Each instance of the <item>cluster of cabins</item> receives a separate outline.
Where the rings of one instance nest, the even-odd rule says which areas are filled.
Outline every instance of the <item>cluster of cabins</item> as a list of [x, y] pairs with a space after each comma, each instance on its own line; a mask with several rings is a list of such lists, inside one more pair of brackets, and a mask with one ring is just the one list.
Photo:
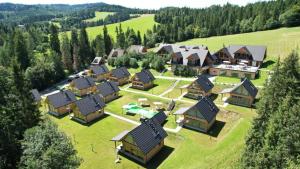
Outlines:
[[206, 46], [192, 46], [169, 44], [161, 44], [156, 51], [157, 54], [162, 55], [171, 55], [171, 61], [172, 69], [174, 69], [176, 65], [182, 65], [187, 66], [195, 70], [199, 73], [207, 73], [211, 75], [219, 75], [235, 77], [242, 78], [246, 77], [249, 79], [255, 79], [256, 75], [258, 74], [258, 70], [266, 56], [267, 51], [265, 46], [243, 45], [231, 45], [227, 47], [224, 46], [223, 48], [214, 53], [210, 53], [210, 52]]
[[[144, 69], [132, 76], [125, 67], [110, 70], [104, 65], [105, 61], [100, 57], [96, 57], [92, 63], [85, 77], [79, 77], [72, 80], [66, 90], [61, 90], [55, 93], [48, 95], [45, 101], [50, 114], [57, 116], [61, 116], [70, 114], [73, 119], [82, 123], [88, 123], [103, 116], [105, 107], [107, 103], [119, 97], [119, 86], [132, 82], [131, 87], [136, 89], [147, 90], [153, 87], [155, 78], [149, 70]], [[248, 107], [252, 106], [258, 91], [249, 79], [255, 78], [255, 74], [253, 75], [244, 69], [238, 70], [229, 67], [237, 64], [246, 67], [260, 67], [267, 51], [263, 46], [232, 46], [226, 47], [211, 55], [206, 46], [181, 46], [162, 44], [156, 52], [161, 55], [172, 54], [171, 65], [185, 65], [194, 68], [198, 71], [206, 71], [213, 75], [220, 75], [223, 71], [227, 75], [231, 75], [237, 72], [237, 77], [242, 77], [241, 82], [232, 88], [225, 89], [217, 94], [226, 95], [228, 103]], [[145, 164], [155, 156], [164, 146], [164, 139], [168, 136], [162, 125], [167, 117], [164, 113], [159, 113], [149, 119], [142, 119], [141, 124], [131, 130], [125, 130], [110, 140], [115, 142], [115, 147], [118, 152], [138, 161]], [[196, 80], [187, 86], [187, 92], [186, 97], [198, 100], [197, 103], [190, 107], [182, 107], [174, 113], [176, 122], [185, 127], [204, 132], [208, 132], [216, 121], [216, 117], [220, 110], [215, 104], [211, 98], [212, 92], [214, 85], [205, 75], [199, 75]], [[108, 57], [118, 57], [126, 52], [114, 48]], [[127, 50], [139, 53], [143, 53], [147, 50], [140, 46], [133, 46]], [[32, 90], [31, 92], [35, 102], [38, 103], [42, 100], [37, 90]], [[223, 63], [227, 65], [222, 68]]]

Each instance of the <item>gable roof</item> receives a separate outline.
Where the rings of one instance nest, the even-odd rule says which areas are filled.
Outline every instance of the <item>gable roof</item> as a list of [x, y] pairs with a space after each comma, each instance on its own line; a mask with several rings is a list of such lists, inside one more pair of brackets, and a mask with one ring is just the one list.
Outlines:
[[75, 102], [76, 106], [78, 107], [79, 111], [82, 115], [86, 116], [99, 110], [105, 107], [105, 103], [101, 100], [100, 96], [96, 95], [88, 95], [88, 96], [81, 99]]
[[107, 81], [105, 81], [101, 83], [97, 86], [97, 88], [99, 92], [99, 94], [100, 94], [105, 97], [106, 96], [110, 95], [116, 92], [120, 91], [120, 90], [115, 82]]
[[245, 86], [244, 87], [249, 93], [252, 97], [256, 97], [258, 90], [253, 84], [251, 81], [246, 78], [244, 78], [244, 80], [239, 84], [241, 85]]
[[97, 75], [101, 75], [109, 72], [108, 67], [107, 69], [106, 65], [102, 64], [104, 65], [100, 65], [92, 66], [90, 68], [93, 73], [93, 74]]
[[146, 154], [149, 152], [159, 144], [163, 139], [167, 137], [167, 133], [166, 132], [160, 124], [155, 120], [151, 119], [147, 119], [138, 126], [128, 133], [132, 136], [132, 137], [138, 148], [145, 154]]
[[74, 83], [75, 87], [80, 90], [83, 89], [88, 88], [94, 86], [95, 86], [95, 84], [94, 80], [90, 77], [82, 77], [75, 79], [71, 82]]
[[75, 94], [68, 90], [64, 91], [60, 91], [57, 93], [55, 93], [51, 95], [47, 96], [47, 100], [48, 99], [50, 104], [55, 108], [58, 108], [72, 103], [76, 101], [76, 97]]
[[38, 102], [42, 99], [40, 94], [37, 89], [34, 89], [30, 90], [32, 97], [35, 102]]
[[266, 46], [256, 45], [230, 45], [230, 46], [222, 48], [221, 50], [222, 50], [226, 53], [233, 58], [234, 58], [235, 52], [236, 52], [241, 49], [244, 48], [252, 55], [253, 59], [253, 60], [258, 61], [263, 61], [265, 56], [266, 50]]
[[95, 57], [91, 64], [94, 65], [100, 65], [101, 62], [103, 58], [101, 57]]
[[156, 120], [159, 124], [163, 124], [164, 122], [167, 118], [166, 114], [163, 112], [159, 112], [153, 116], [152, 119]]
[[199, 85], [200, 85], [202, 89], [206, 92], [207, 92], [213, 88], [214, 86], [214, 84], [204, 75], [199, 75], [197, 79], [194, 81]]
[[188, 108], [187, 112], [192, 111], [192, 112], [196, 112], [196, 116], [199, 118], [203, 118], [202, 117], [209, 122], [210, 122], [214, 119], [219, 111], [219, 109], [214, 103], [211, 99], [204, 97], [201, 100], [189, 109]]
[[119, 48], [115, 48], [117, 49], [112, 49], [108, 56], [108, 58], [115, 57], [120, 57], [124, 55], [125, 51], [126, 50]]
[[155, 80], [155, 78], [151, 72], [147, 69], [143, 69], [141, 72], [137, 73], [136, 74], [137, 78], [138, 76], [139, 81], [143, 82], [144, 83], [148, 83], [154, 80]]
[[137, 54], [141, 53], [144, 53], [143, 50], [145, 47], [141, 45], [132, 45], [128, 47], [127, 52], [132, 53], [139, 53]]
[[130, 76], [130, 73], [128, 71], [125, 67], [120, 67], [122, 68], [113, 69], [111, 72], [113, 76], [119, 79], [122, 78]]

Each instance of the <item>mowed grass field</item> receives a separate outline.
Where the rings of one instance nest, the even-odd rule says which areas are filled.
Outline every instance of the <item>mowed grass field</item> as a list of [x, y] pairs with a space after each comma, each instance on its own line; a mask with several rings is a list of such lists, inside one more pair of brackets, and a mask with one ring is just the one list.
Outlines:
[[98, 21], [102, 19], [104, 19], [109, 15], [111, 15], [115, 13], [113, 12], [104, 12], [96, 11], [95, 13], [95, 17], [93, 18], [87, 19], [83, 21], [88, 22], [94, 22]]
[[[300, 27], [294, 27], [292, 28], [284, 28], [273, 30], [263, 31], [250, 33], [246, 33], [233, 35], [221, 36], [205, 38], [199, 38], [186, 41], [179, 43], [184, 44], [189, 44], [194, 45], [199, 44], [203, 44], [207, 46], [212, 53], [220, 49], [225, 45], [226, 46], [232, 44], [237, 44], [260, 45], [267, 45], [267, 53], [268, 59], [274, 60], [276, 61], [278, 57], [284, 58], [294, 49], [298, 46], [300, 47]], [[300, 52], [300, 48], [298, 48], [299, 53]]]
[[[108, 32], [110, 36], [114, 39], [116, 38], [116, 33], [115, 31], [117, 26], [121, 23], [123, 31], [125, 31], [128, 29], [126, 28], [131, 28], [137, 31], [139, 30], [142, 36], [145, 34], [148, 29], [152, 29], [154, 24], [156, 24], [156, 22], [154, 20], [154, 15], [152, 14], [146, 14], [144, 15], [139, 16], [141, 17], [134, 18], [129, 20], [118, 23], [111, 24], [107, 25]], [[88, 34], [89, 40], [91, 40], [95, 39], [96, 36], [100, 34], [103, 34], [103, 27], [105, 26], [96, 26], [94, 27], [90, 27], [86, 28], [86, 30]], [[70, 37], [70, 31], [69, 31], [67, 33]]]

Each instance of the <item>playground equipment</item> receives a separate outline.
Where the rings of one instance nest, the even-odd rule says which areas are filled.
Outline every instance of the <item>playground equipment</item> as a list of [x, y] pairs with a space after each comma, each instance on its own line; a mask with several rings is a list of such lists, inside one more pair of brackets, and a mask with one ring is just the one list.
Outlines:
[[126, 113], [133, 114], [140, 114], [142, 117], [151, 118], [156, 114], [159, 113], [151, 110], [147, 110], [139, 106], [138, 104], [134, 103], [130, 103], [126, 105], [125, 105], [122, 107], [124, 111], [125, 109]]

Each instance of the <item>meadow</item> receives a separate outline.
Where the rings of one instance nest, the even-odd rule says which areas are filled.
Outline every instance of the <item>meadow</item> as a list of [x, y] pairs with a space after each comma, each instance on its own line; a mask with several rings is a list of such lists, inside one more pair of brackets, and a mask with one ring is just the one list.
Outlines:
[[[116, 38], [116, 34], [115, 30], [118, 25], [121, 24], [124, 31], [128, 28], [134, 29], [136, 31], [140, 31], [142, 37], [145, 34], [148, 29], [152, 29], [153, 25], [157, 23], [154, 20], [154, 15], [150, 14], [145, 15], [141, 15], [140, 17], [135, 18], [125, 21], [118, 23], [111, 24], [107, 25], [108, 32], [110, 36], [114, 39]], [[89, 39], [91, 40], [95, 39], [96, 36], [100, 34], [103, 34], [103, 27], [105, 26], [96, 26], [94, 27], [90, 27], [86, 28], [86, 30], [88, 34]], [[67, 33], [70, 37], [70, 31], [69, 31]]]
[[[193, 45], [198, 44], [202, 44], [207, 45], [211, 53], [215, 52], [220, 49], [225, 45], [226, 46], [232, 44], [238, 44], [259, 45], [263, 45], [267, 46], [267, 60], [271, 60], [276, 61], [278, 57], [283, 58], [287, 56], [292, 50], [297, 48], [300, 44], [300, 27], [295, 27], [291, 28], [283, 28], [274, 30], [262, 31], [250, 33], [237, 34], [233, 35], [220, 36], [205, 38], [199, 38], [186, 41], [179, 43], [182, 44], [188, 44]], [[298, 49], [299, 53], [300, 51], [299, 47]]]
[[88, 22], [94, 22], [98, 21], [102, 19], [104, 19], [109, 15], [111, 15], [115, 13], [113, 12], [104, 12], [96, 11], [95, 13], [95, 17], [93, 18], [87, 19], [83, 21]]

